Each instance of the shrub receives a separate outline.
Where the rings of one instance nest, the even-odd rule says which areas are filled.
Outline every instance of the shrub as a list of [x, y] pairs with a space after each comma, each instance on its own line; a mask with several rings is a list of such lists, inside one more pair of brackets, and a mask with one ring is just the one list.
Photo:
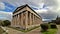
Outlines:
[[48, 24], [42, 24], [40, 25], [43, 31], [47, 31], [49, 27], [48, 28]]
[[8, 20], [4, 20], [2, 24], [2, 26], [8, 26], [12, 23]]
[[50, 27], [53, 28], [57, 28], [56, 24], [50, 24]]

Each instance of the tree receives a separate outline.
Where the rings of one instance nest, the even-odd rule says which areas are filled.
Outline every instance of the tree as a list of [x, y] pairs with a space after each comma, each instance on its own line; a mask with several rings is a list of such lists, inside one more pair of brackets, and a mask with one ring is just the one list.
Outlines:
[[40, 24], [40, 25], [42, 29], [42, 31], [47, 31], [49, 27], [48, 28], [48, 24], [47, 24], [43, 23], [45, 24]]
[[12, 23], [8, 20], [4, 20], [2, 24], [2, 26], [8, 26]]

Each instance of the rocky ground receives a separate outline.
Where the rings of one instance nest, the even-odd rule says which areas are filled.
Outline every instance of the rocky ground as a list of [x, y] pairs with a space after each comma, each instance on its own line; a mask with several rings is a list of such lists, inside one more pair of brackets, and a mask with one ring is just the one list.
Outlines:
[[26, 33], [20, 31], [10, 28], [7, 27], [8, 31], [8, 34], [41, 34], [41, 31], [40, 33], [41, 28], [40, 27], [33, 30]]

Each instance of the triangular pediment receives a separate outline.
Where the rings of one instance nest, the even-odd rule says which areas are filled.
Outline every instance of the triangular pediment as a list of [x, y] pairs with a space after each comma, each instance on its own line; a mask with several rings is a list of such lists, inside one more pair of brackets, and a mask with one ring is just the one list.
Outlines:
[[22, 5], [22, 6], [16, 8], [16, 10], [12, 13], [15, 13], [24, 8], [29, 5], [27, 5], [26, 3], [26, 5]]

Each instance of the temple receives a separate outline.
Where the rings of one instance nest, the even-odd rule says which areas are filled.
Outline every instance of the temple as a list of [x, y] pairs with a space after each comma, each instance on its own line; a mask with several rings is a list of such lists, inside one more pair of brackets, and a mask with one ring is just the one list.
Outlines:
[[26, 4], [27, 5], [23, 5], [17, 8], [13, 13], [12, 22], [11, 21], [11, 26], [16, 27], [18, 27], [22, 29], [26, 30], [33, 27], [38, 26], [40, 26], [41, 22], [42, 24], [42, 19], [40, 15], [39, 15], [30, 7]]

